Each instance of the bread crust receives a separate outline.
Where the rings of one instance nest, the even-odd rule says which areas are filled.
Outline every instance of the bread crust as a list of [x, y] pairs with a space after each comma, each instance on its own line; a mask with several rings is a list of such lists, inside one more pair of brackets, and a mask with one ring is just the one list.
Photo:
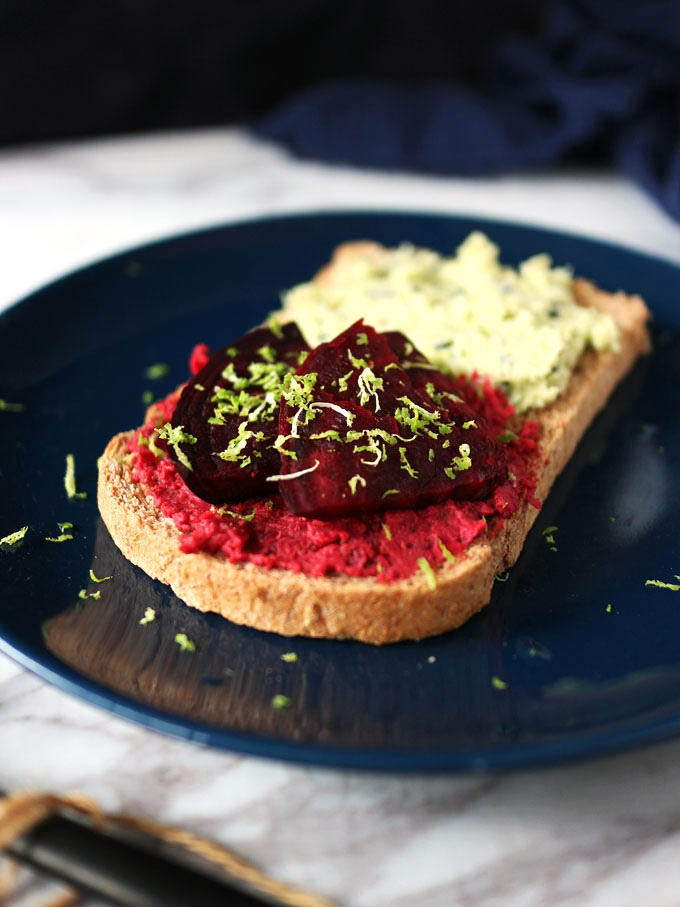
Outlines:
[[[489, 602], [494, 578], [515, 563], [538, 511], [527, 502], [508, 520], [494, 538], [484, 536], [472, 542], [463, 557], [435, 568], [436, 587], [431, 590], [423, 573], [389, 584], [378, 583], [375, 579], [334, 576], [317, 578], [281, 569], [267, 569], [248, 564], [232, 564], [225, 557], [204, 552], [185, 554], [179, 548], [180, 533], [171, 521], [162, 515], [140, 484], [132, 481], [132, 465], [126, 446], [134, 431], [114, 436], [100, 458], [98, 496], [100, 512], [113, 540], [125, 556], [152, 577], [168, 584], [186, 604], [201, 611], [213, 611], [239, 624], [288, 636], [350, 638], [374, 644], [420, 639], [457, 628]], [[619, 352], [587, 350], [580, 359], [565, 392], [548, 407], [525, 414], [540, 424], [540, 458], [536, 496], [544, 501], [554, 481], [569, 460], [583, 433], [637, 357], [651, 348], [646, 324], [650, 314], [640, 297], [602, 292], [586, 280], [576, 279], [572, 287], [578, 303], [609, 312], [620, 327], [621, 345]], [[321, 283], [332, 279], [333, 265], [341, 258], [369, 248], [378, 255], [381, 248], [374, 243], [341, 245], [330, 264], [316, 276]]]

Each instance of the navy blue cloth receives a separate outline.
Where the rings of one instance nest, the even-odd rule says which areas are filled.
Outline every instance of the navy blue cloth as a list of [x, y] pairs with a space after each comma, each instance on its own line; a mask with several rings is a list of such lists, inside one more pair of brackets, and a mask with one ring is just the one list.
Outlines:
[[472, 86], [443, 81], [414, 84], [345, 81], [321, 84], [292, 96], [255, 124], [257, 132], [285, 144], [300, 156], [364, 166], [452, 174], [484, 174], [583, 159], [615, 162], [676, 218], [680, 220], [680, 0], [570, 0], [553, 7], [538, 38], [509, 36], [500, 42], [480, 83]]

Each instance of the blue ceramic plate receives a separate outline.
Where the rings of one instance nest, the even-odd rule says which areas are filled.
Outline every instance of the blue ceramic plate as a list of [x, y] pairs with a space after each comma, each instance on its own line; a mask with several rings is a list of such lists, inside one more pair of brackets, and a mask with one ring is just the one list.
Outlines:
[[[0, 551], [0, 647], [17, 661], [63, 689], [149, 727], [221, 748], [298, 761], [382, 770], [498, 769], [589, 756], [666, 738], [680, 731], [680, 593], [644, 584], [648, 578], [677, 583], [680, 481], [680, 268], [620, 247], [560, 233], [493, 221], [409, 213], [331, 213], [266, 219], [193, 233], [128, 252], [72, 274], [27, 298], [0, 318], [0, 397], [24, 404], [23, 413], [0, 412], [0, 537], [28, 523], [30, 530], [20, 545]], [[110, 436], [142, 421], [142, 392], [166, 393], [186, 376], [188, 350], [199, 340], [218, 347], [237, 337], [277, 306], [280, 290], [309, 277], [342, 241], [370, 237], [391, 245], [406, 240], [448, 253], [474, 228], [487, 232], [511, 264], [541, 249], [610, 290], [621, 287], [644, 294], [655, 314], [654, 353], [637, 366], [588, 433], [556, 485], [507, 583], [496, 584], [491, 605], [459, 631], [420, 643], [376, 648], [353, 643], [286, 639], [238, 627], [220, 618], [192, 611], [118, 554], [98, 516], [95, 499], [96, 460]], [[75, 453], [78, 483], [88, 499], [67, 501], [63, 485], [65, 454]], [[74, 523], [74, 539], [57, 545], [43, 539], [58, 534], [58, 521]], [[144, 376], [147, 365], [168, 362], [169, 374], [154, 382]], [[181, 652], [172, 640], [182, 631], [196, 643], [195, 653]], [[270, 704], [276, 692], [290, 696], [291, 708], [278, 712]], [[541, 532], [557, 524], [557, 551], [552, 551]], [[159, 615], [148, 627], [138, 624], [148, 606]], [[89, 569], [113, 580], [96, 586], [88, 581]], [[78, 599], [82, 588], [101, 591], [100, 599]], [[284, 663], [280, 654], [294, 649], [297, 663]]]

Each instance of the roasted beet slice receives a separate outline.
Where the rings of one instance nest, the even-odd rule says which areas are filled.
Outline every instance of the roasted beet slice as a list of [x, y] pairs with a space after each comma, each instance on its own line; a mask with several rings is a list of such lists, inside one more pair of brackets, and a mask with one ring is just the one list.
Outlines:
[[[388, 336], [377, 332], [358, 321], [335, 339], [314, 349], [294, 376], [287, 379], [281, 402], [279, 431], [282, 462], [279, 489], [289, 511], [314, 517], [332, 517], [357, 512], [418, 507], [448, 498], [476, 499], [485, 497], [508, 476], [505, 451], [476, 420], [474, 412], [457, 398], [448, 401], [459, 409], [437, 404], [427, 389], [438, 395], [430, 378], [436, 373], [424, 360], [417, 370], [427, 372], [429, 379], [418, 386], [410, 379], [411, 368], [403, 368]], [[411, 347], [406, 338], [402, 355]]]
[[487, 427], [480, 413], [460, 396], [460, 388], [454, 377], [441, 371], [431, 364], [421, 352], [401, 332], [387, 332], [385, 337], [390, 347], [395, 354], [400, 364], [407, 372], [414, 387], [428, 394], [438, 407], [443, 407], [449, 412], [453, 421], [460, 425], [471, 420], [478, 422], [483, 429]]
[[[461, 381], [433, 366], [402, 332], [386, 332], [386, 340], [415, 387], [428, 395], [436, 407], [447, 411], [452, 422], [459, 427], [475, 425], [479, 430], [476, 439], [476, 454], [475, 463], [489, 478], [490, 490], [505, 479], [507, 469], [505, 452], [499, 448], [493, 433], [482, 412], [483, 396], [480, 389], [474, 383], [466, 382], [468, 401], [461, 396]], [[478, 499], [487, 495], [475, 490], [478, 479], [474, 469], [459, 477], [459, 492], [452, 497], [459, 499]], [[507, 411], [509, 416], [514, 411]]]
[[278, 433], [279, 405], [282, 378], [299, 367], [302, 356], [309, 348], [296, 325], [289, 323], [273, 330], [268, 327], [255, 329], [213, 355], [202, 369], [184, 387], [173, 416], [170, 428], [166, 430], [168, 452], [188, 487], [203, 500], [217, 504], [247, 498], [272, 489], [264, 484], [267, 476], [279, 472], [279, 453], [273, 446]]

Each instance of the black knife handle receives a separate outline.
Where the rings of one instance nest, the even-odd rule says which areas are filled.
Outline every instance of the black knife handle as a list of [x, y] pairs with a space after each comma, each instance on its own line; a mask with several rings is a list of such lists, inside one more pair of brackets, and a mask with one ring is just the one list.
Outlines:
[[231, 883], [224, 883], [171, 860], [162, 854], [142, 849], [123, 839], [82, 823], [59, 815], [46, 820], [18, 839], [9, 847], [6, 853], [72, 885], [83, 892], [102, 897], [121, 907], [260, 907], [273, 902], [234, 887]]

